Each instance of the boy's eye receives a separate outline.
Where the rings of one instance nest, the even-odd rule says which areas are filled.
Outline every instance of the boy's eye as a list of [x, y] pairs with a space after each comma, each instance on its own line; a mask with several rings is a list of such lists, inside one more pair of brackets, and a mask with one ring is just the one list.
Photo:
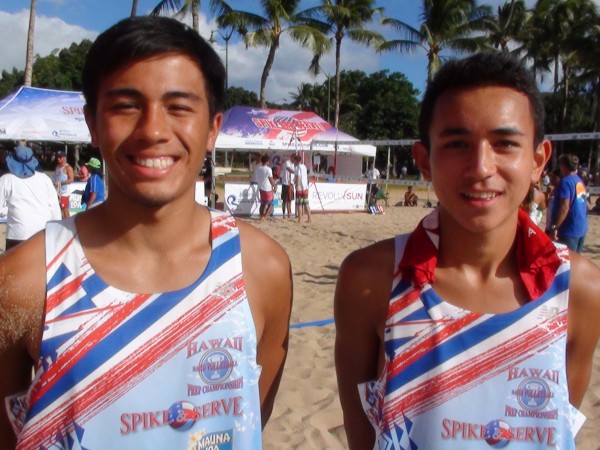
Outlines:
[[173, 104], [169, 105], [168, 109], [172, 111], [182, 111], [180, 112], [192, 111], [192, 109], [189, 105], [183, 104]]
[[136, 107], [134, 102], [118, 102], [111, 105], [111, 109], [114, 110], [121, 111], [133, 109]]
[[498, 142], [493, 145], [497, 148], [510, 149], [519, 147], [519, 145], [517, 142], [510, 140], [503, 140]]
[[462, 149], [467, 147], [468, 146], [467, 142], [463, 141], [449, 141], [445, 143], [443, 147], [445, 148], [452, 149]]

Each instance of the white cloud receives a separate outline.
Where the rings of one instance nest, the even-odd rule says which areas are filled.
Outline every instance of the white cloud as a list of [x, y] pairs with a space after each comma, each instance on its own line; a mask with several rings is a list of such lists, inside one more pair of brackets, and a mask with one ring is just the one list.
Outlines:
[[[71, 25], [56, 17], [37, 16], [35, 24], [34, 49], [35, 54], [43, 57], [48, 55], [55, 49], [60, 49], [68, 47], [74, 42], [78, 43], [85, 38], [94, 39], [97, 33], [75, 25]], [[3, 31], [4, 43], [0, 47], [0, 70], [12, 71], [13, 66], [22, 71], [25, 66], [25, 61], [27, 38], [27, 32], [29, 24], [29, 10], [25, 9], [17, 13], [12, 14], [0, 11], [0, 27]]]
[[[277, 102], [291, 101], [291, 95], [302, 82], [313, 83], [326, 80], [324, 73], [315, 78], [309, 74], [308, 69], [312, 56], [310, 51], [302, 48], [284, 35], [276, 55], [266, 86], [266, 100]], [[229, 41], [229, 86], [240, 86], [259, 95], [260, 79], [267, 56], [268, 48], [245, 48], [244, 43], [236, 36]], [[85, 38], [93, 40], [98, 33], [76, 25], [69, 24], [60, 18], [37, 15], [35, 29], [34, 53], [43, 57], [58, 49], [67, 48], [74, 42], [78, 43]], [[24, 69], [25, 63], [27, 32], [29, 21], [29, 9], [12, 14], [0, 11], [0, 28], [5, 36], [10, 36], [10, 45], [0, 45], [0, 70]], [[346, 39], [342, 46], [342, 70], [362, 70], [368, 73], [378, 70], [380, 65], [379, 58], [372, 49], [367, 49]], [[210, 31], [217, 28], [215, 21], [208, 21], [205, 15], [201, 13], [199, 27], [201, 33], [207, 40], [210, 36]], [[335, 72], [334, 49], [330, 53], [324, 56], [321, 65], [326, 72], [333, 76]], [[218, 40], [214, 47], [225, 63], [225, 42], [218, 36], [214, 37]], [[191, 25], [191, 16], [187, 16], [184, 21]]]

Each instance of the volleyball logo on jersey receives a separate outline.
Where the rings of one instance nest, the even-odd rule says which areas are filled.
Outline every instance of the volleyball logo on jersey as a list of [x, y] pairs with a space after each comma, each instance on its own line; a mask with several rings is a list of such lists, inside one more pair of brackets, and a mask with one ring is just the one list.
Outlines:
[[242, 389], [243, 385], [243, 377], [231, 379], [235, 374], [238, 363], [233, 354], [233, 353], [242, 352], [243, 341], [242, 337], [234, 337], [223, 339], [209, 339], [197, 342], [192, 342], [188, 344], [187, 354], [188, 358], [200, 356], [198, 362], [191, 369], [200, 383], [188, 383], [188, 396], [195, 396], [212, 392], [234, 389]]
[[546, 410], [554, 396], [551, 385], [559, 385], [559, 370], [544, 370], [532, 368], [515, 367], [508, 370], [508, 382], [519, 382], [517, 388], [511, 391], [516, 400], [516, 404], [505, 406], [505, 415], [508, 417], [531, 417], [550, 420], [556, 420], [558, 417], [558, 409]]

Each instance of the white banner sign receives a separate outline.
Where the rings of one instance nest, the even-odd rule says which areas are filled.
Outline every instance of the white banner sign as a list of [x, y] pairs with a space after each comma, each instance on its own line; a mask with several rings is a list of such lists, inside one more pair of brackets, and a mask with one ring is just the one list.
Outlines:
[[[309, 206], [312, 211], [361, 211], [365, 209], [366, 195], [366, 184], [318, 183], [310, 183], [309, 192]], [[224, 206], [227, 211], [234, 215], [258, 216], [260, 205], [258, 187], [254, 185], [237, 183], [226, 183], [224, 192], [225, 198]], [[281, 185], [278, 185], [274, 203], [274, 216], [282, 216], [281, 191]], [[294, 212], [295, 202], [292, 202], [291, 208]]]

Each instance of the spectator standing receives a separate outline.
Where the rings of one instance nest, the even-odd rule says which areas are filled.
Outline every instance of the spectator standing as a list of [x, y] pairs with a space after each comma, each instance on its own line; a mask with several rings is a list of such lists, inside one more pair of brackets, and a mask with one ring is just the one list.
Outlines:
[[282, 191], [281, 195], [282, 205], [282, 214], [285, 218], [287, 213], [287, 218], [291, 219], [291, 203], [294, 199], [294, 165], [290, 158], [294, 155], [286, 158], [283, 163], [281, 169], [281, 177]]
[[51, 179], [43, 173], [35, 171], [39, 164], [30, 147], [20, 145], [15, 148], [13, 153], [7, 156], [6, 163], [10, 172], [0, 177], [0, 205], [7, 204], [6, 251], [14, 247], [45, 228], [47, 222], [51, 220], [59, 220], [61, 216], [58, 199], [54, 185]]
[[259, 189], [260, 205], [259, 209], [260, 221], [262, 222], [266, 221], [270, 214], [273, 207], [274, 195], [276, 188], [276, 184], [273, 175], [272, 170], [268, 165], [270, 157], [265, 154], [260, 159], [261, 164], [256, 169], [256, 182]]
[[90, 173], [90, 176], [86, 184], [82, 198], [82, 204], [84, 204], [86, 209], [96, 206], [105, 200], [105, 186], [103, 178], [102, 167], [101, 160], [92, 157], [86, 165]]
[[578, 253], [582, 251], [585, 235], [587, 232], [587, 194], [584, 181], [579, 176], [577, 172], [579, 161], [578, 156], [571, 154], [564, 154], [559, 157], [559, 167], [562, 177], [556, 188], [554, 200], [555, 202], [552, 220], [550, 227], [552, 233], [552, 237], [565, 244], [572, 250]]
[[89, 170], [87, 168], [84, 163], [84, 165], [81, 166], [79, 170], [79, 175], [78, 180], [82, 182], [87, 182], [90, 176]]
[[374, 162], [368, 172], [367, 170], [366, 176], [368, 179], [367, 192], [368, 190], [369, 195], [373, 195], [376, 193], [378, 180], [380, 177], [380, 171], [376, 168]]
[[57, 163], [54, 174], [53, 179], [58, 195], [59, 195], [62, 218], [69, 218], [69, 197], [70, 197], [68, 185], [74, 182], [74, 172], [72, 167], [67, 162], [67, 157], [66, 152], [62, 151], [56, 152]]
[[302, 162], [301, 155], [297, 154], [294, 156], [295, 168], [295, 176], [296, 198], [296, 206], [298, 219], [298, 223], [301, 223], [303, 211], [306, 214], [306, 222], [311, 222], [311, 213], [309, 205], [309, 184], [307, 168]]

